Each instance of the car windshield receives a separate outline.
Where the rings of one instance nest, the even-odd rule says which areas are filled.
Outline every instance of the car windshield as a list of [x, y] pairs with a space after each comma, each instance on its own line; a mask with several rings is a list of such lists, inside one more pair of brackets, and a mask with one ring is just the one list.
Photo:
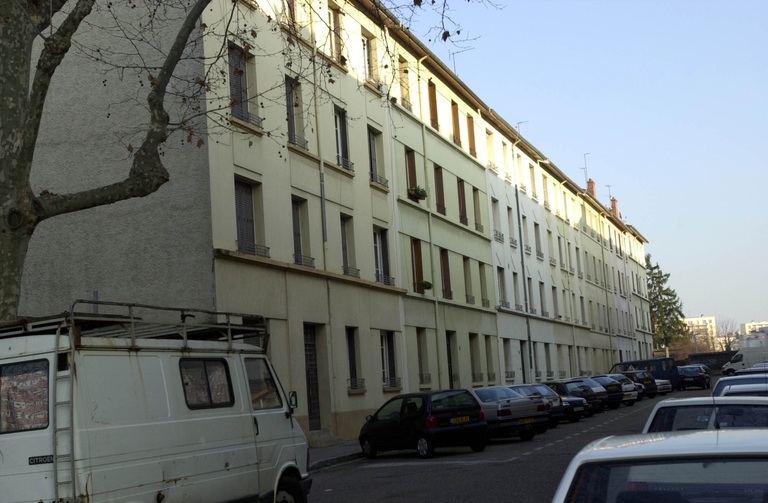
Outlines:
[[711, 457], [702, 459], [662, 459], [650, 461], [591, 463], [580, 467], [574, 478], [565, 501], [572, 503], [624, 503], [637, 502], [660, 503], [736, 503], [763, 503], [764, 494], [768, 493], [768, 458]]
[[541, 394], [545, 396], [558, 396], [556, 395], [558, 394], [551, 390], [548, 386], [539, 384], [538, 385], [534, 385], [534, 388]]
[[566, 383], [566, 387], [570, 392], [574, 392], [581, 393], [591, 391], [590, 387], [583, 383], [577, 382], [573, 382], [569, 383]]
[[684, 367], [680, 370], [682, 375], [693, 376], [697, 375], [701, 373], [701, 370], [697, 367]]
[[686, 430], [738, 428], [763, 428], [768, 427], [768, 405], [753, 405], [731, 404], [718, 407], [710, 404], [708, 405], [673, 406], [659, 408], [654, 416], [652, 421], [648, 428], [648, 433]]
[[476, 402], [469, 392], [465, 390], [450, 390], [436, 393], [432, 395], [431, 400], [433, 413], [445, 410], [454, 409], [458, 407], [478, 406]]
[[499, 400], [510, 398], [517, 398], [521, 396], [520, 394], [506, 387], [498, 387], [496, 388], [483, 388], [474, 390], [475, 393], [480, 400], [485, 403], [498, 401]]

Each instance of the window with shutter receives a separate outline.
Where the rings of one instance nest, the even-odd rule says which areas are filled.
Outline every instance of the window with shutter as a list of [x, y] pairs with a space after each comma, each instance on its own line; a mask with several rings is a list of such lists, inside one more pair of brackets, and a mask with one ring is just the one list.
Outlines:
[[238, 251], [245, 253], [254, 254], [256, 241], [255, 240], [254, 213], [253, 196], [252, 185], [241, 181], [235, 181], [235, 188], [236, 215], [237, 235], [237, 241]]
[[229, 47], [229, 71], [232, 116], [248, 122], [248, 90], [246, 60], [243, 54], [243, 50], [237, 47]]
[[457, 182], [458, 195], [459, 211], [459, 217], [461, 224], [468, 225], [467, 211], [466, 207], [465, 184], [463, 180], [459, 179]]
[[414, 281], [414, 291], [420, 293], [424, 293], [424, 287], [421, 283], [423, 280], [423, 269], [422, 260], [421, 241], [417, 239], [412, 239], [412, 266]]
[[440, 258], [441, 276], [443, 287], [443, 297], [447, 299], [452, 299], [452, 293], [450, 276], [450, 272], [449, 257], [448, 250], [441, 248], [440, 251]]
[[435, 129], [439, 131], [438, 113], [437, 106], [437, 95], [436, 88], [435, 84], [431, 81], [429, 81], [428, 86], [428, 97], [431, 126]]
[[443, 175], [443, 169], [439, 166], [435, 165], [434, 170], [435, 183], [436, 201], [436, 208], [438, 212], [443, 215], [446, 215], [445, 198], [444, 194]]
[[302, 254], [301, 223], [300, 202], [294, 200], [292, 204], [293, 238], [294, 246], [294, 254], [297, 261]]

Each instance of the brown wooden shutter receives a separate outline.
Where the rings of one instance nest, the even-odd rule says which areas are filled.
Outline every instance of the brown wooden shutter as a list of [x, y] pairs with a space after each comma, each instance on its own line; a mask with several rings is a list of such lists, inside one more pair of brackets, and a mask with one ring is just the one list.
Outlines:
[[473, 157], [477, 156], [475, 139], [474, 122], [472, 115], [467, 115], [467, 125], [468, 133], [469, 149], [470, 153]]
[[[445, 205], [443, 179], [442, 167], [436, 165], [434, 170], [435, 180], [436, 202], [438, 207], [438, 211], [440, 211], [439, 207], [444, 209]], [[446, 214], [443, 210], [441, 213]]]
[[254, 211], [253, 204], [252, 185], [236, 180], [235, 185], [236, 219], [238, 251], [249, 253], [254, 253], [255, 245]]
[[245, 60], [242, 55], [242, 50], [237, 47], [229, 47], [228, 54], [231, 103], [232, 115], [236, 117], [248, 121], [248, 116], [247, 78], [246, 71]]
[[422, 253], [421, 246], [421, 241], [417, 239], [412, 239], [412, 257], [413, 265], [414, 283], [420, 283], [423, 279]]
[[430, 118], [432, 127], [439, 130], [438, 116], [437, 109], [437, 97], [435, 84], [430, 81], [428, 85], [428, 94], [430, 114]]
[[406, 150], [406, 164], [407, 172], [408, 188], [412, 188], [417, 186], [416, 166], [415, 153], [413, 150]]

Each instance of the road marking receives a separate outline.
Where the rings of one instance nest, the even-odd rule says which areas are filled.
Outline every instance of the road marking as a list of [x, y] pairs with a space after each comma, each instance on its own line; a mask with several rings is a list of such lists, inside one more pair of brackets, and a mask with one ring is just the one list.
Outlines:
[[[366, 469], [371, 468], [380, 469], [384, 467], [404, 467], [415, 466], [422, 467], [426, 466], [451, 465], [462, 465], [467, 466], [476, 465], [499, 464], [505, 464], [517, 460], [519, 456], [514, 457], [502, 460], [477, 460], [473, 461], [469, 460], [455, 461], [418, 461], [387, 463], [366, 463], [358, 466], [358, 469]], [[531, 454], [529, 453], [531, 452], [523, 454], [524, 455]]]

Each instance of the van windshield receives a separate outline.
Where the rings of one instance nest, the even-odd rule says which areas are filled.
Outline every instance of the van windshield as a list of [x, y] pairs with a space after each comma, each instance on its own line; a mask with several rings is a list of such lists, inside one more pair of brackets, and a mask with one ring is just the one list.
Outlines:
[[735, 363], [740, 362], [743, 360], [743, 354], [739, 353], [735, 355], [734, 355], [732, 359], [731, 358], [731, 363]]
[[7, 433], [47, 428], [49, 421], [49, 395], [48, 360], [37, 360], [36, 361], [8, 364], [0, 366], [0, 434]]

